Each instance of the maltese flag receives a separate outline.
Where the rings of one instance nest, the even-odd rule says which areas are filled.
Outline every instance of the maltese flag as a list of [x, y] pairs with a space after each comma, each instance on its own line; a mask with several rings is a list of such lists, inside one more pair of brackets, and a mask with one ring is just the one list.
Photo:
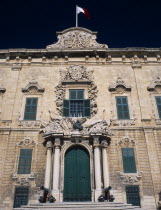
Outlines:
[[90, 16], [87, 9], [84, 9], [80, 7], [76, 6], [77, 8], [76, 7], [77, 13], [78, 14], [81, 12], [85, 14], [88, 19], [90, 18]]

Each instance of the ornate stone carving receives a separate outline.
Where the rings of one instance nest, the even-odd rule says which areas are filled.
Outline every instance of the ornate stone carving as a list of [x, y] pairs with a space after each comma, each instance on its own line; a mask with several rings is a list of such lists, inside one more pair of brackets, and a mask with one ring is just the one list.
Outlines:
[[116, 82], [111, 84], [109, 87], [109, 91], [111, 92], [115, 92], [122, 93], [126, 91], [131, 91], [131, 86], [126, 84], [120, 77], [118, 77]]
[[[86, 135], [90, 136], [91, 135], [98, 134], [107, 136], [111, 136], [112, 134], [111, 130], [109, 128], [110, 122], [105, 120], [91, 120], [93, 119], [88, 120], [85, 118], [68, 118], [59, 117], [59, 118], [51, 119], [53, 120], [46, 125], [42, 126], [41, 132], [43, 132], [44, 137], [47, 136], [54, 134], [58, 134], [75, 136], [81, 136]], [[84, 128], [82, 130], [74, 129], [73, 126], [76, 122], [78, 119]]]
[[135, 120], [137, 119], [123, 120], [112, 119], [112, 125], [115, 126], [123, 127], [126, 126], [131, 126], [135, 125]]
[[126, 146], [127, 147], [131, 146], [135, 146], [136, 144], [135, 140], [132, 139], [128, 137], [124, 137], [120, 140], [119, 141], [117, 144], [117, 145], [122, 146]]
[[122, 182], [122, 184], [127, 184], [125, 185], [130, 184], [128, 185], [138, 184], [142, 177], [142, 172], [138, 172], [137, 174], [128, 174], [118, 171], [117, 174]]
[[31, 94], [41, 93], [44, 92], [45, 89], [39, 84], [38, 83], [37, 81], [33, 79], [33, 80], [29, 82], [27, 86], [24, 88], [22, 88], [22, 92], [29, 92]]
[[96, 42], [96, 35], [97, 33], [91, 31], [84, 28], [71, 28], [66, 30], [65, 30], [62, 32], [58, 32], [58, 42], [54, 44], [47, 46], [47, 49], [91, 49], [104, 48], [108, 48], [108, 46], [106, 45], [100, 44]]
[[41, 121], [29, 121], [19, 120], [19, 121], [18, 125], [24, 128], [36, 128], [40, 127], [41, 123]]
[[87, 70], [86, 67], [85, 67], [81, 65], [73, 65], [68, 68], [64, 70], [60, 70], [60, 82], [57, 87], [56, 85], [55, 91], [56, 95], [56, 103], [57, 109], [60, 115], [62, 113], [63, 99], [65, 99], [65, 91], [66, 87], [65, 83], [68, 82], [88, 82], [88, 96], [91, 101], [91, 115], [94, 116], [97, 112], [97, 105], [96, 101], [98, 90], [97, 91], [97, 86], [94, 84], [92, 74], [93, 76], [93, 70]]
[[153, 91], [159, 93], [161, 93], [161, 81], [160, 77], [156, 77], [158, 78], [155, 78], [152, 82], [147, 88], [148, 91]]
[[1, 83], [0, 85], [0, 94], [5, 92], [6, 90], [2, 85]]
[[30, 185], [30, 181], [33, 181], [35, 179], [35, 175], [32, 171], [32, 173], [28, 175], [22, 175], [14, 173], [11, 174], [12, 179], [17, 183], [14, 184], [19, 185], [28, 185], [26, 186]]
[[34, 140], [30, 139], [29, 137], [25, 137], [25, 138], [15, 145], [20, 146], [36, 146], [37, 145]]

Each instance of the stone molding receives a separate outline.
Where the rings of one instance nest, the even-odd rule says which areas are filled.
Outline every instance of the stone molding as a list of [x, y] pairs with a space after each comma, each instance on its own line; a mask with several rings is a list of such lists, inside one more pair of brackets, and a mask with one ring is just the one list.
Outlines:
[[120, 179], [122, 183], [122, 184], [127, 185], [132, 185], [139, 184], [140, 181], [142, 177], [143, 173], [141, 172], [139, 172], [135, 174], [129, 174], [118, 171], [117, 174]]
[[6, 90], [2, 85], [1, 83], [0, 85], [0, 94], [5, 92]]
[[54, 44], [50, 45], [47, 46], [47, 49], [81, 49], [95, 49], [108, 48], [108, 46], [103, 44], [100, 44], [96, 42], [96, 33], [91, 31], [84, 28], [80, 28], [76, 27], [78, 28], [70, 28], [61, 32], [59, 32], [57, 33], [58, 37], [58, 42]]
[[37, 145], [35, 142], [35, 141], [28, 137], [26, 137], [18, 143], [16, 145], [20, 147], [26, 146], [27, 147], [33, 147]]
[[131, 137], [122, 137], [124, 138], [120, 139], [116, 145], [121, 146], [121, 147], [124, 146], [128, 147], [132, 146], [132, 147], [136, 146], [136, 144], [135, 140], [130, 138]]
[[109, 89], [110, 92], [113, 92], [122, 93], [126, 91], [131, 91], [131, 86], [126, 84], [122, 79], [123, 78], [118, 77], [116, 81], [116, 82], [111, 84], [108, 89]]
[[31, 174], [29, 174], [23, 175], [25, 174], [21, 175], [23, 174], [12, 173], [11, 176], [12, 180], [15, 181], [15, 185], [29, 186], [30, 185], [30, 181], [36, 180], [35, 179], [35, 175], [32, 171]]
[[156, 77], [158, 78], [155, 78], [152, 82], [147, 88], [148, 91], [152, 91], [157, 93], [161, 93], [161, 78], [160, 77]]
[[32, 80], [27, 84], [25, 88], [22, 88], [22, 92], [26, 93], [27, 92], [31, 94], [41, 93], [45, 91], [45, 89], [39, 84], [38, 83], [34, 78], [33, 80]]
[[59, 84], [55, 87], [56, 99], [55, 103], [56, 101], [57, 110], [60, 115], [62, 115], [63, 101], [65, 99], [65, 95], [66, 85], [64, 84], [75, 83], [84, 84], [84, 82], [87, 82], [88, 86], [88, 97], [91, 101], [91, 115], [93, 116], [98, 112], [96, 100], [98, 91], [96, 86], [93, 81], [93, 70], [87, 70], [87, 68], [81, 65], [72, 65], [64, 70], [60, 70], [60, 80]]

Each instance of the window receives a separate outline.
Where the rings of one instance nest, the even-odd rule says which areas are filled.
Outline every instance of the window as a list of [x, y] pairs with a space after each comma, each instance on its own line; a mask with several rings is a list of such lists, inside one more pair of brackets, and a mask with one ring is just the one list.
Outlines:
[[25, 107], [24, 120], [36, 120], [37, 106], [38, 98], [26, 98], [26, 103]]
[[136, 166], [134, 152], [134, 148], [122, 148], [122, 155], [123, 163], [124, 173], [136, 173]]
[[156, 102], [158, 111], [159, 119], [161, 119], [161, 96], [156, 96], [155, 99], [156, 97]]
[[63, 116], [68, 117], [89, 117], [90, 115], [90, 100], [88, 99], [85, 100], [84, 97], [84, 90], [80, 89], [71, 89], [73, 90], [69, 90], [69, 100], [64, 100], [63, 107]]
[[18, 166], [18, 174], [30, 174], [31, 170], [32, 153], [32, 149], [20, 149], [19, 165]]
[[128, 104], [128, 102], [127, 97], [116, 97], [117, 114], [119, 120], [120, 119], [130, 119]]
[[21, 206], [22, 205], [27, 205], [28, 203], [29, 188], [27, 187], [16, 187], [15, 189], [15, 193], [14, 204], [13, 208], [17, 208]]
[[126, 186], [126, 192], [127, 202], [128, 204], [132, 204], [134, 206], [140, 206], [140, 199], [139, 190], [139, 186]]

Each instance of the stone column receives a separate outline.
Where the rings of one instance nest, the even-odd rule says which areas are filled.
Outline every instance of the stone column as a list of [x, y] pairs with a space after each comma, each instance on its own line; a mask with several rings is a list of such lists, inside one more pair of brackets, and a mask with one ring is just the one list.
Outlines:
[[95, 175], [95, 201], [98, 201], [98, 198], [101, 194], [101, 169], [100, 154], [100, 150], [99, 137], [94, 137], [94, 159]]
[[51, 164], [52, 150], [52, 146], [53, 146], [51, 141], [48, 141], [46, 145], [47, 149], [46, 165], [45, 174], [45, 180], [44, 184], [45, 188], [49, 188], [48, 189], [50, 188], [51, 178]]
[[108, 158], [107, 149], [108, 145], [106, 141], [102, 141], [101, 143], [102, 149], [102, 154], [103, 168], [103, 176], [104, 188], [105, 188], [109, 187], [110, 183], [109, 185], [109, 162]]
[[55, 151], [53, 165], [54, 163], [53, 168], [53, 189], [52, 193], [54, 197], [55, 197], [57, 202], [61, 201], [60, 200], [60, 193], [59, 188], [60, 182], [59, 184], [60, 179], [59, 181], [60, 175], [60, 138], [55, 138]]

